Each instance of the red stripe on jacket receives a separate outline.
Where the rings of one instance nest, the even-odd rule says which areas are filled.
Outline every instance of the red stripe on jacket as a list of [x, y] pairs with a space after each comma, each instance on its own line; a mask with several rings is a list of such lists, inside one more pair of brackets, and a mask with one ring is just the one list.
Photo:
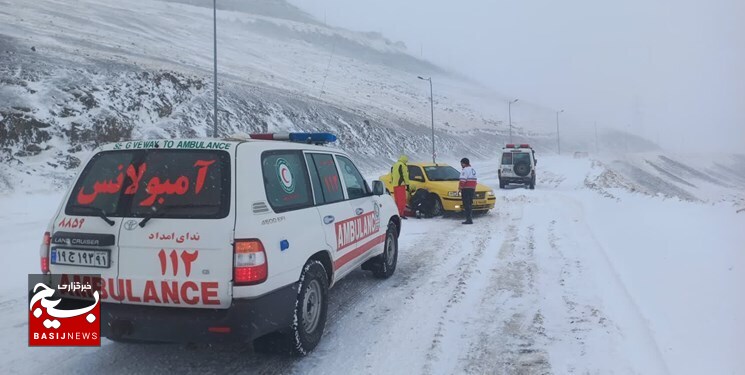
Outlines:
[[460, 176], [459, 189], [475, 189], [477, 185], [477, 175], [475, 170], [470, 166], [465, 166], [461, 172]]
[[471, 179], [467, 180], [460, 180], [459, 184], [459, 188], [462, 189], [475, 189], [477, 186], [477, 180], [475, 179], [469, 180]]

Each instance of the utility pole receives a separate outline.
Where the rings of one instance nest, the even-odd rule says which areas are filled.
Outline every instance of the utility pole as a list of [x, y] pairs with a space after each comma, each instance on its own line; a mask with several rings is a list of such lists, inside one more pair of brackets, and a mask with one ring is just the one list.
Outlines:
[[431, 116], [432, 132], [432, 160], [434, 165], [436, 163], [435, 140], [434, 122], [433, 99], [433, 94], [432, 81], [431, 77], [425, 78], [421, 77], [423, 76], [418, 76], [419, 79], [429, 81], [430, 89]]
[[213, 30], [214, 62], [213, 61], [214, 69], [214, 74], [213, 72], [214, 80], [214, 90], [213, 106], [214, 110], [213, 117], [213, 138], [218, 138], [218, 115], [217, 98], [218, 94], [217, 77], [217, 40], [216, 35], [217, 31], [216, 24], [216, 0], [213, 0]]
[[511, 144], [513, 142], [512, 137], [512, 130], [511, 111], [511, 104], [518, 102], [519, 99], [515, 99], [508, 102], [508, 107], [509, 127], [509, 140]]
[[560, 137], [559, 118], [559, 114], [564, 112], [563, 108], [562, 110], [556, 112], [556, 116], [557, 136], [557, 150], [559, 155], [561, 154], [560, 149]]

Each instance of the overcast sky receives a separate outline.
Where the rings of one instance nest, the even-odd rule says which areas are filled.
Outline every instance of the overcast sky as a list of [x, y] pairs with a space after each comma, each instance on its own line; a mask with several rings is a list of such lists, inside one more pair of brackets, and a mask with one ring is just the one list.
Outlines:
[[296, 5], [328, 24], [361, 31], [378, 31], [391, 39], [405, 42], [411, 53], [474, 78], [502, 94], [536, 102], [548, 107], [566, 110], [567, 126], [590, 128], [595, 119], [602, 125], [629, 129], [670, 149], [691, 148], [698, 144], [720, 144], [729, 151], [745, 150], [745, 0], [633, 0], [613, 1], [591, 0], [475, 0], [453, 1], [431, 0], [290, 0]]

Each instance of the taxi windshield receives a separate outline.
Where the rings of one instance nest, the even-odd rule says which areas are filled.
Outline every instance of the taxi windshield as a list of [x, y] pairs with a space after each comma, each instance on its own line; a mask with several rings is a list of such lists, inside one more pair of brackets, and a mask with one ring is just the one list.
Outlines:
[[450, 166], [431, 166], [427, 167], [423, 167], [427, 177], [430, 181], [455, 181], [459, 180], [460, 176], [460, 172], [454, 168]]
[[152, 216], [154, 211], [158, 217], [183, 218], [221, 218], [227, 216], [229, 210], [230, 192], [230, 160], [228, 152], [209, 150], [124, 150], [102, 152], [94, 156], [86, 166], [77, 181], [68, 200], [65, 210], [66, 215], [87, 216], [101, 214], [111, 217], [139, 217]]

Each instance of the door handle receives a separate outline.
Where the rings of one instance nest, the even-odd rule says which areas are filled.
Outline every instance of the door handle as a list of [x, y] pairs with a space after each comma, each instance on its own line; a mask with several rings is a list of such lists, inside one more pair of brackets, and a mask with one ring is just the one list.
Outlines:
[[334, 222], [335, 221], [335, 217], [331, 215], [328, 215], [324, 217], [323, 220], [325, 224], [330, 224]]
[[357, 208], [355, 211], [356, 215], [362, 215], [364, 212], [363, 208]]

